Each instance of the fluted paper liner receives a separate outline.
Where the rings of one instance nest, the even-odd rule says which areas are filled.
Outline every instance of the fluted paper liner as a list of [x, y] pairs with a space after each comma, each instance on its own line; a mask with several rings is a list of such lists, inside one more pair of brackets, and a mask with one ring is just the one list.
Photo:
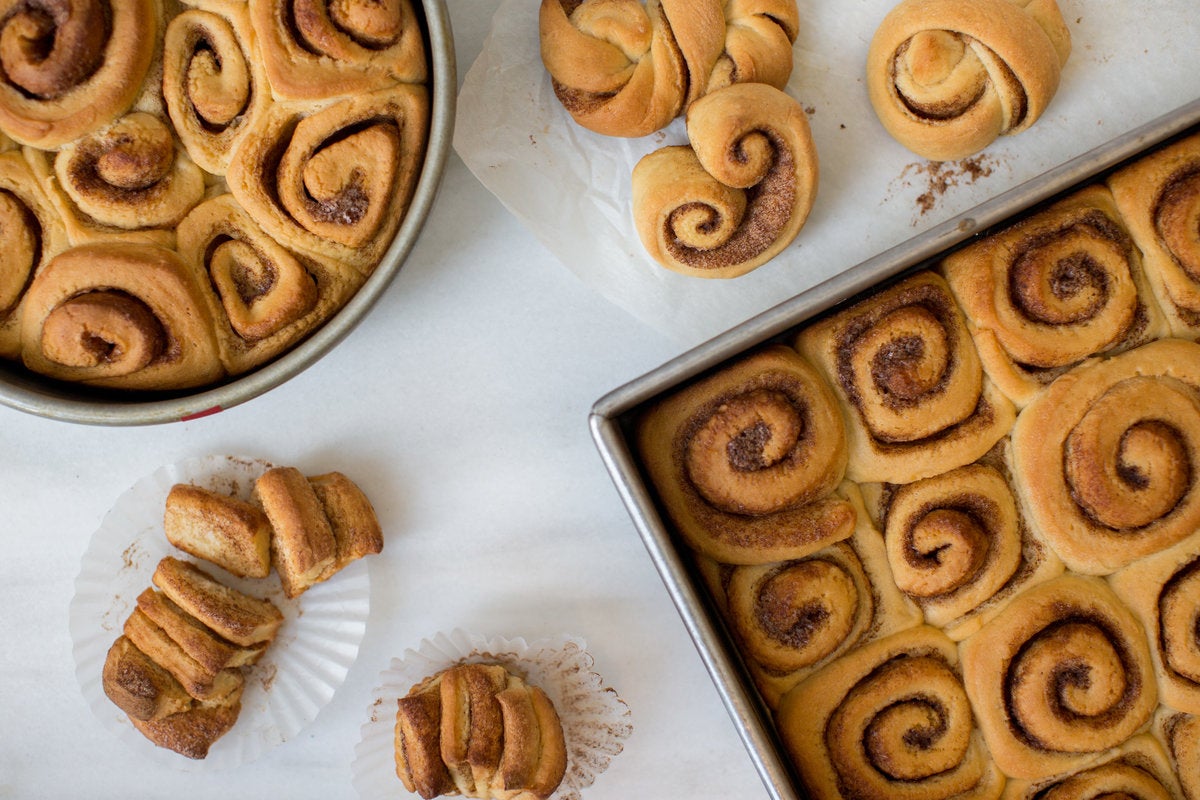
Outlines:
[[[190, 483], [249, 500], [256, 478], [273, 464], [257, 459], [218, 455], [194, 458], [160, 468], [137, 482], [117, 500], [94, 535], [83, 557], [70, 610], [70, 626], [77, 677], [85, 699], [102, 726], [150, 759], [187, 771], [228, 769], [250, 761], [291, 738], [312, 722], [343, 682], [358, 653], [369, 610], [369, 576], [366, 562], [360, 559], [293, 600], [285, 597], [275, 572], [265, 579], [243, 579], [174, 548], [165, 537], [163, 518], [167, 493], [175, 483]], [[191, 561], [224, 583], [253, 596], [271, 600], [286, 618], [260, 662], [247, 668], [241, 711], [235, 726], [212, 746], [206, 759], [194, 760], [157, 746], [143, 736], [102, 690], [102, 672], [107, 652], [119, 635], [141, 592], [152, 585], [152, 575], [159, 561], [168, 554]]]
[[398, 699], [407, 695], [412, 687], [430, 676], [461, 663], [498, 663], [545, 691], [555, 707], [562, 722], [567, 749], [566, 774], [550, 800], [579, 800], [582, 789], [592, 784], [624, 746], [624, 741], [632, 732], [631, 714], [625, 702], [592, 670], [593, 660], [582, 639], [566, 635], [528, 642], [522, 638], [487, 637], [456, 630], [423, 640], [416, 650], [408, 649], [381, 674], [355, 754], [352, 782], [363, 800], [391, 800], [398, 796], [410, 796], [397, 776], [394, 755], [394, 729]]

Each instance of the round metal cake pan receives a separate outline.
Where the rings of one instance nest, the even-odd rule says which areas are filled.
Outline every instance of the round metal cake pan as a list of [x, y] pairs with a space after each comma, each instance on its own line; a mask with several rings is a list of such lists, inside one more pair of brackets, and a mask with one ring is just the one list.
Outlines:
[[114, 426], [146, 425], [189, 420], [207, 416], [246, 402], [289, 380], [323, 357], [357, 326], [386, 290], [415, 243], [433, 203], [452, 142], [457, 81], [454, 47], [448, 11], [443, 0], [421, 0], [419, 9], [428, 35], [428, 55], [431, 71], [431, 113], [429, 134], [421, 173], [406, 215], [379, 265], [359, 290], [336, 314], [286, 354], [250, 372], [214, 386], [176, 392], [122, 392], [98, 390], [45, 379], [15, 362], [0, 361], [0, 404], [38, 416], [74, 423]]

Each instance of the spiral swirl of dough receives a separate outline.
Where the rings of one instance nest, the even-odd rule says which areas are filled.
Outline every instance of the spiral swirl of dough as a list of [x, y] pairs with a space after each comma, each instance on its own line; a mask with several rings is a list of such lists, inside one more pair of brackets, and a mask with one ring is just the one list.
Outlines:
[[229, 194], [206, 201], [197, 207], [178, 225], [178, 251], [187, 263], [201, 265], [215, 290], [216, 305], [214, 309], [222, 362], [231, 375], [244, 372], [283, 352], [342, 305], [362, 282], [362, 275], [352, 270], [339, 269], [320, 260], [290, 252], [266, 234]]
[[1011, 435], [1015, 486], [1024, 499], [1033, 522], [1070, 569], [1087, 574], [1106, 574], [1182, 540], [1200, 527], [1200, 383], [1200, 344], [1165, 338], [1102, 361], [1092, 361], [1064, 375], [1022, 411]]
[[291, 100], [309, 100], [371, 92], [399, 83], [420, 83], [426, 80], [427, 69], [421, 29], [411, 0], [249, 0], [249, 14], [257, 35], [266, 73], [276, 96]]
[[143, 112], [134, 112], [122, 118], [110, 127], [64, 146], [55, 158], [54, 167], [58, 182], [78, 210], [95, 223], [125, 230], [174, 227], [202, 198], [205, 190], [204, 174], [176, 144], [170, 127], [159, 117]]
[[854, 797], [864, 800], [926, 800], [930, 798], [998, 798], [1004, 782], [988, 757], [975, 724], [975, 719], [960, 677], [954, 644], [935, 629], [921, 626], [861, 646], [809, 678], [783, 697], [778, 716], [780, 730], [809, 793], [817, 800], [844, 797], [840, 787], [854, 786]]
[[847, 502], [834, 494], [845, 469], [844, 429], [831, 395], [810, 365], [789, 348], [775, 346], [745, 357], [736, 365], [665, 400], [642, 421], [637, 439], [665, 504], [688, 544], [703, 554], [725, 564], [758, 564], [804, 557], [851, 534], [856, 516]]
[[1097, 754], [1126, 740], [1150, 719], [1158, 699], [1151, 658], [1140, 623], [1101, 579], [1066, 574], [1021, 593], [1012, 600], [1004, 612], [962, 643], [964, 681], [992, 755], [1006, 775], [1035, 780], [1077, 769]]
[[109, 123], [129, 109], [140, 91], [158, 45], [159, 4], [153, 0], [112, 3], [107, 0], [4, 0], [0, 8], [0, 125], [19, 143], [52, 149]]
[[193, 161], [209, 173], [225, 175], [233, 148], [272, 100], [261, 63], [247, 47], [250, 24], [245, 7], [231, 7], [226, 10], [228, 17], [201, 9], [188, 9], [171, 20], [164, 35], [163, 96], [173, 125]]
[[667, 147], [650, 153], [636, 164], [632, 177], [634, 222], [645, 249], [663, 266], [686, 275], [710, 278], [737, 278], [767, 262], [794, 241], [810, 213], [817, 190], [818, 162], [806, 115], [797, 102], [782, 91], [763, 84], [737, 84], [704, 96], [689, 108], [687, 124], [690, 146]]
[[1029, 128], [1042, 114], [1058, 89], [1061, 70], [1070, 52], [1070, 34], [1054, 0], [1013, 1], [1008, 0], [903, 0], [882, 20], [869, 46], [866, 77], [870, 100], [881, 123], [893, 138], [920, 156], [937, 161], [958, 160], [984, 149], [1000, 135], [1014, 134]]
[[232, 194], [266, 231], [287, 248], [318, 257], [341, 261], [367, 273], [378, 263], [405, 213], [418, 177], [428, 122], [428, 91], [424, 86], [401, 85], [339, 101], [307, 115], [281, 104], [273, 105], [237, 148], [226, 177]]
[[1127, 349], [1167, 331], [1143, 277], [1139, 253], [1125, 229], [1109, 191], [1101, 185], [1092, 185], [1004, 230], [947, 257], [940, 267], [967, 316], [984, 366], [994, 383], [1021, 406], [1063, 371], [1090, 356]]
[[1183, 795], [1188, 800], [1200, 800], [1200, 716], [1178, 713], [1164, 707], [1156, 714], [1155, 727], [1156, 734], [1166, 747], [1173, 765], [1178, 776]]
[[22, 356], [27, 368], [48, 376], [97, 386], [136, 389], [199, 386], [223, 375], [203, 281], [171, 250], [151, 245], [115, 241], [110, 243], [75, 247], [58, 254], [38, 273], [28, 291], [22, 321]]
[[907, 483], [971, 463], [988, 451], [1009, 428], [1014, 415], [1011, 404], [997, 393], [985, 376], [964, 320], [943, 279], [925, 271], [801, 331], [797, 346], [818, 366], [835, 388], [846, 412], [851, 455], [847, 476], [854, 481]]
[[726, 32], [723, 52], [708, 77], [706, 92], [712, 92], [734, 83], [761, 83], [783, 89], [788, 82], [793, 68], [792, 48], [799, 32], [799, 20], [795, 0], [736, 0], [724, 4]]

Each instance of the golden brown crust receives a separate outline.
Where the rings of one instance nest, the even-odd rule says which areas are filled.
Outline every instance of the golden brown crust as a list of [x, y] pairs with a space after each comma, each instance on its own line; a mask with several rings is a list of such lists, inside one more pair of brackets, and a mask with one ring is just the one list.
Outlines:
[[1187, 800], [1200, 800], [1200, 717], [1176, 712], [1162, 706], [1156, 715], [1154, 726], [1154, 732], [1159, 741], [1165, 746], [1180, 783], [1183, 797]]
[[644, 247], [664, 267], [687, 275], [710, 278], [738, 277], [766, 263], [792, 243], [806, 221], [816, 196], [818, 177], [817, 155], [804, 110], [788, 94], [765, 84], [737, 84], [706, 95], [688, 108], [687, 127], [690, 145], [661, 148], [642, 158], [634, 168], [632, 180], [634, 222]]
[[270, 523], [260, 507], [227, 494], [188, 484], [175, 484], [169, 491], [165, 502], [164, 528], [167, 539], [175, 546], [196, 557], [206, 560], [242, 577], [266, 577], [270, 570]]
[[773, 346], [752, 354], [660, 401], [638, 422], [637, 447], [667, 513], [689, 546], [722, 563], [766, 563], [804, 556], [851, 535], [856, 517], [848, 502], [834, 494], [846, 465], [843, 424], [828, 388], [805, 359], [784, 346]]
[[866, 78], [870, 101], [881, 123], [892, 137], [920, 156], [937, 161], [960, 159], [984, 149], [1000, 135], [1017, 133], [1030, 127], [1042, 114], [1058, 89], [1061, 69], [1070, 52], [1070, 35], [1054, 0], [1021, 3], [1014, 0], [904, 0], [883, 19], [873, 37], [867, 57]]
[[152, 581], [173, 602], [221, 636], [239, 645], [248, 647], [272, 640], [283, 621], [283, 614], [268, 600], [255, 598], [222, 584], [207, 573], [191, 563], [167, 556], [157, 565]]
[[123, 635], [118, 637], [108, 651], [102, 673], [102, 685], [106, 696], [132, 719], [147, 720], [165, 717], [191, 707], [192, 699], [171, 673], [154, 662], [127, 637]]
[[206, 758], [212, 745], [232, 728], [241, 713], [240, 690], [221, 703], [197, 705], [187, 710], [156, 719], [146, 721], [131, 719], [132, 723], [144, 736], [157, 745], [174, 751], [189, 758], [196, 759]]
[[264, 472], [255, 483], [254, 496], [265, 512], [272, 526], [271, 545], [273, 563], [288, 597], [296, 597], [327, 576], [336, 562], [337, 546], [331, 526], [312, 487], [300, 471], [293, 467], [275, 467]]
[[407, 790], [427, 799], [456, 792], [454, 783], [441, 757], [440, 731], [441, 727], [441, 699], [440, 678], [417, 687], [408, 695], [398, 700], [394, 750], [397, 774]]
[[214, 674], [222, 670], [244, 666], [257, 662], [266, 651], [268, 641], [245, 647], [236, 645], [221, 638], [208, 627], [184, 611], [164, 594], [148, 587], [137, 597], [137, 609], [156, 625], [207, 672]]
[[308, 480], [319, 500], [333, 531], [337, 544], [337, 568], [341, 569], [354, 560], [381, 552], [383, 548], [383, 533], [374, 509], [366, 495], [358, 485], [341, 472], [333, 472], [315, 476], [308, 476]]
[[1097, 763], [1070, 775], [1037, 781], [1009, 780], [1001, 800], [1085, 800], [1089, 798], [1128, 798], [1132, 800], [1172, 800], [1179, 797], [1179, 786], [1162, 745], [1148, 734], [1139, 734], [1101, 757]]
[[501, 665], [464, 664], [442, 673], [440, 687], [442, 708], [441, 741], [442, 758], [459, 792], [465, 795], [476, 795], [487, 790], [499, 765], [503, 740], [503, 720], [496, 696], [508, 683], [508, 672]]
[[172, 674], [190, 696], [199, 701], [220, 701], [241, 690], [244, 680], [243, 674], [235, 669], [225, 669], [213, 672], [193, 658], [158, 625], [139, 609], [135, 608], [125, 622], [123, 629], [124, 635], [151, 660]]

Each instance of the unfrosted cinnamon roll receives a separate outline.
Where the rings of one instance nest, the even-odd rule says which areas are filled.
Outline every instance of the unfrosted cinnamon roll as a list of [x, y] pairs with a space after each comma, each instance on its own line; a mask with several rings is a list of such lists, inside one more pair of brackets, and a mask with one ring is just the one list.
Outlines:
[[1163, 706], [1155, 715], [1154, 733], [1166, 747], [1180, 784], [1183, 797], [1187, 800], [1200, 800], [1200, 717], [1176, 712]]
[[66, 233], [62, 221], [27, 164], [16, 151], [0, 154], [0, 249], [3, 253], [3, 266], [0, 270], [0, 357], [17, 358], [20, 354], [20, 321], [27, 291], [35, 275], [51, 257], [67, 247]]
[[1105, 360], [1091, 361], [1064, 375], [1021, 411], [1011, 434], [1014, 484], [1034, 525], [1040, 530], [1070, 570], [1090, 574], [1106, 574], [1191, 536], [1200, 526], [1200, 344], [1166, 338]]
[[735, 0], [724, 3], [725, 31], [724, 51], [713, 67], [707, 81], [706, 93], [736, 83], [761, 83], [783, 89], [788, 82], [793, 68], [793, 45], [799, 32], [799, 19], [795, 0]]
[[1179, 786], [1163, 746], [1149, 734], [1139, 734], [1105, 755], [1095, 764], [1069, 775], [1036, 781], [1010, 780], [1006, 784], [1002, 800], [1173, 800], [1179, 797]]
[[1026, 524], [1002, 467], [985, 460], [905, 485], [867, 485], [863, 494], [877, 498], [871, 505], [883, 533], [888, 562], [897, 587], [920, 607], [927, 622], [938, 627], [958, 642], [1000, 612], [1017, 592], [1062, 573], [1064, 565]]
[[859, 514], [854, 536], [801, 559], [770, 564], [729, 567], [723, 579], [722, 598], [731, 627], [760, 693], [768, 706], [775, 709], [781, 696], [808, 675], [860, 644], [921, 623], [921, 611], [898, 591], [890, 574], [879, 534], [871, 527], [852, 485], [842, 484]]
[[231, 193], [262, 227], [285, 247], [320, 257], [344, 262], [367, 274], [376, 266], [398, 228], [415, 187], [423, 155], [429, 115], [428, 91], [424, 86], [400, 85], [333, 103], [309, 115], [282, 104], [273, 105], [244, 138], [234, 154], [227, 177]]
[[173, 125], [189, 155], [200, 167], [216, 175], [224, 175], [236, 144], [272, 100], [260, 59], [251, 47], [249, 16], [244, 6], [231, 5], [223, 10], [228, 16], [198, 9], [189, 9], [172, 19], [166, 30], [163, 54], [163, 97]]
[[53, 149], [111, 122], [128, 110], [138, 96], [159, 44], [160, 4], [154, 0], [115, 2], [111, 0], [3, 0], [0, 9], [0, 127], [20, 143]]
[[1143, 276], [1140, 254], [1124, 227], [1109, 191], [1101, 185], [1091, 185], [1057, 203], [946, 257], [940, 266], [955, 296], [963, 308], [985, 370], [998, 387], [1021, 407], [1058, 375], [1088, 357], [1130, 349], [1167, 333], [1163, 318]]
[[178, 225], [178, 252], [187, 263], [199, 266], [207, 275], [218, 302], [214, 310], [222, 362], [231, 375], [245, 372], [286, 350], [337, 310], [362, 283], [361, 273], [289, 251], [263, 232], [231, 195], [225, 193], [198, 206]]
[[116, 242], [75, 247], [56, 255], [36, 276], [26, 295], [21, 331], [23, 361], [29, 369], [54, 378], [113, 388], [154, 389], [198, 386], [215, 380], [223, 374], [218, 356], [213, 323], [200, 277], [172, 251], [151, 245]]
[[828, 388], [809, 364], [791, 349], [778, 344], [752, 354], [658, 402], [638, 423], [637, 446], [666, 512], [685, 542], [698, 552], [725, 564], [758, 564], [800, 558], [851, 535], [856, 517], [852, 506], [834, 493], [842, 479], [846, 461], [843, 424]]
[[1018, 594], [1006, 610], [961, 644], [964, 681], [986, 741], [998, 765], [1009, 776], [1033, 781], [1083, 768], [1101, 752], [1121, 744], [1149, 721], [1158, 701], [1152, 662], [1140, 624], [1108, 586], [1098, 578], [1066, 574]]
[[903, 0], [882, 20], [870, 44], [865, 70], [870, 101], [881, 123], [892, 137], [919, 156], [938, 161], [961, 159], [983, 149], [1001, 135], [1018, 133], [1030, 127], [1042, 114], [1058, 89], [1061, 70], [1070, 52], [1070, 35], [1055, 0]]
[[993, 447], [1009, 429], [1015, 415], [1012, 406], [985, 376], [962, 315], [942, 277], [924, 271], [809, 326], [800, 332], [796, 344], [833, 386], [845, 416], [850, 453], [847, 477], [854, 481], [908, 483], [976, 461]]
[[1200, 537], [1192, 536], [1172, 548], [1140, 559], [1110, 576], [1109, 580], [1115, 591], [1135, 613], [1147, 632], [1157, 677], [1161, 701], [1172, 709], [1200, 715]]
[[249, 0], [249, 12], [258, 41], [258, 47], [273, 91], [279, 97], [292, 100], [309, 100], [353, 95], [373, 91], [399, 83], [423, 83], [427, 73], [423, 37], [411, 0]]
[[1172, 335], [1184, 338], [1196, 338], [1200, 332], [1200, 135], [1192, 135], [1140, 159], [1112, 175], [1108, 181], [1118, 208], [1142, 254], [1145, 271], [1150, 285], [1169, 322]]
[[634, 222], [644, 247], [663, 266], [683, 274], [709, 278], [734, 278], [761, 266], [789, 245], [803, 226], [814, 203], [818, 179], [817, 155], [805, 113], [798, 103], [784, 92], [764, 84], [737, 84], [706, 95], [691, 105], [686, 118], [690, 145], [661, 148], [642, 158], [634, 168], [632, 180]]
[[808, 795], [817, 800], [929, 800], [933, 798], [999, 798], [1005, 780], [989, 757], [963, 686], [955, 644], [932, 627], [919, 626], [861, 646], [810, 677], [783, 697], [777, 717], [780, 734], [794, 761]]

